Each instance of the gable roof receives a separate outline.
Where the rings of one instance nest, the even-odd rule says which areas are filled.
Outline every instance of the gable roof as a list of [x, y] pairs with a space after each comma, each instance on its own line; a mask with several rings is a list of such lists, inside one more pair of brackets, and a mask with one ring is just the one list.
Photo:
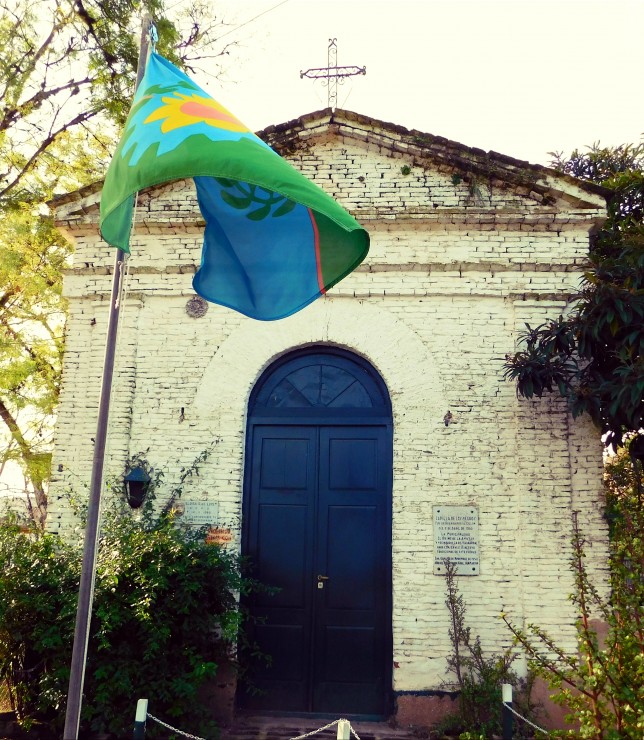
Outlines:
[[[476, 178], [485, 179], [493, 187], [510, 188], [523, 195], [529, 196], [547, 206], [563, 201], [575, 208], [604, 209], [606, 200], [612, 192], [597, 184], [586, 182], [544, 166], [520, 160], [492, 151], [488, 152], [438, 136], [386, 122], [347, 110], [326, 108], [280, 124], [272, 125], [255, 133], [279, 154], [286, 157], [311, 144], [317, 139], [327, 137], [341, 137], [375, 147], [383, 153], [404, 158], [415, 165], [433, 167], [441, 172], [457, 175], [467, 183]], [[73, 192], [54, 196], [47, 204], [52, 208], [84, 200], [102, 189], [102, 180]], [[93, 207], [97, 204], [97, 198], [89, 198]]]
[[611, 191], [597, 184], [583, 181], [539, 164], [534, 164], [492, 151], [487, 152], [443, 137], [389, 123], [347, 110], [326, 108], [284, 123], [267, 127], [256, 134], [283, 156], [288, 156], [313, 137], [332, 134], [363, 142], [411, 159], [413, 163], [423, 166], [433, 165], [438, 171], [459, 175], [467, 182], [473, 177], [485, 179], [496, 187], [510, 187], [526, 194], [536, 194], [547, 202], [554, 202], [554, 195], [563, 196], [576, 207], [604, 208]]

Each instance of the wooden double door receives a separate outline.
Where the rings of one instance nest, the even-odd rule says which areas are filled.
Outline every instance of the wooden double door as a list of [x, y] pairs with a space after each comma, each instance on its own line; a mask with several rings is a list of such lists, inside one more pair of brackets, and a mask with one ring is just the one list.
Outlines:
[[253, 420], [248, 432], [243, 550], [253, 567], [252, 575], [273, 591], [255, 594], [246, 604], [251, 616], [248, 626], [249, 637], [264, 656], [250, 662], [247, 685], [238, 691], [238, 706], [249, 710], [382, 717], [390, 711], [392, 655], [391, 624], [391, 425], [379, 422], [374, 414], [362, 416], [346, 409], [322, 414], [318, 411], [294, 419]]

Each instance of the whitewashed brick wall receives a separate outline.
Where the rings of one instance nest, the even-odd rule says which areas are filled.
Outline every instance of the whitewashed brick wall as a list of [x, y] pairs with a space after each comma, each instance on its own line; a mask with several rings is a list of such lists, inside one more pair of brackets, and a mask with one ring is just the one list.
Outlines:
[[[280, 355], [311, 343], [346, 347], [369, 360], [384, 378], [392, 400], [394, 428], [393, 487], [394, 690], [437, 690], [445, 679], [445, 657], [450, 650], [443, 577], [433, 575], [433, 504], [471, 504], [480, 507], [481, 576], [460, 579], [471, 625], [489, 651], [507, 646], [511, 638], [497, 615], [503, 610], [519, 622], [534, 621], [556, 633], [570, 650], [574, 648], [569, 595], [570, 517], [578, 509], [588, 539], [590, 568], [602, 572], [606, 538], [601, 517], [601, 444], [597, 433], [587, 421], [571, 420], [564, 403], [556, 397], [531, 402], [516, 398], [514, 385], [502, 380], [503, 357], [513, 350], [526, 321], [534, 325], [565, 310], [570, 293], [576, 288], [588, 252], [588, 233], [603, 215], [602, 199], [545, 170], [534, 171], [535, 189], [505, 180], [499, 164], [493, 177], [462, 179], [463, 169], [417, 146], [414, 139], [352, 118], [330, 127], [328, 119], [303, 121], [296, 145], [289, 148], [291, 161], [359, 218], [372, 235], [372, 249], [365, 263], [321, 300], [292, 317], [273, 323], [256, 322], [214, 304], [202, 318], [190, 318], [185, 310], [200, 255], [202, 223], [191, 183], [183, 181], [145, 193], [140, 197], [113, 391], [106, 474], [119, 475], [128, 456], [144, 451], [151, 465], [165, 472], [165, 494], [200, 452], [215, 442], [213, 454], [183, 495], [218, 501], [221, 524], [231, 524], [238, 538], [243, 484], [245, 415], [251, 389], [263, 370]], [[89, 481], [113, 253], [97, 236], [97, 193], [85, 192], [58, 203], [57, 217], [76, 242], [75, 265], [64, 280], [70, 311], [48, 527], [70, 531], [75, 525], [62, 491], [67, 484]], [[279, 133], [268, 132], [268, 141], [280, 144]], [[448, 428], [442, 421], [448, 409], [454, 417]]]

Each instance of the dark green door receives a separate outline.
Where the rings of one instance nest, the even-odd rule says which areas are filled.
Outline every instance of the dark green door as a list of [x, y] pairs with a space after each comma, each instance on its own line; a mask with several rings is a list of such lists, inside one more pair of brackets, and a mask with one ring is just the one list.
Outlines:
[[271, 662], [254, 661], [248, 676], [255, 691], [238, 691], [238, 703], [244, 708], [263, 711], [384, 716], [390, 710], [391, 673], [391, 426], [371, 414], [348, 413], [343, 412], [327, 413], [318, 408], [296, 419], [254, 419], [249, 431], [247, 483], [244, 517], [244, 553], [254, 565], [253, 575], [263, 583], [278, 589], [275, 593], [256, 595], [247, 605], [251, 613], [250, 636]]

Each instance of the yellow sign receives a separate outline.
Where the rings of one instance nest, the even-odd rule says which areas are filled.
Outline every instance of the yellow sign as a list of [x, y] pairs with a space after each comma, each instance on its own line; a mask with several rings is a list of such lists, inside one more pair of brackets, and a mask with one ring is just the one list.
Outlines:
[[232, 533], [230, 529], [213, 527], [208, 530], [205, 540], [206, 544], [215, 544], [224, 546], [231, 542], [233, 538]]

